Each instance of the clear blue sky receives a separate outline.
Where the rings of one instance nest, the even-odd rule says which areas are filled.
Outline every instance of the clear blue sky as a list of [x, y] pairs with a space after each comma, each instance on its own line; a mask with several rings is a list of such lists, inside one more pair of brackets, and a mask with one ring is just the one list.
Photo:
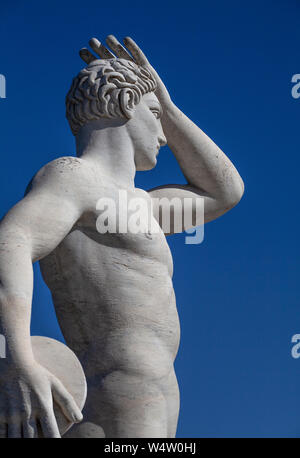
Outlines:
[[[44, 164], [61, 155], [74, 154], [74, 142], [64, 116], [64, 98], [72, 78], [83, 65], [77, 53], [93, 35], [102, 39], [111, 32], [121, 38], [129, 34], [140, 44], [164, 80], [176, 104], [214, 140], [233, 161], [244, 180], [246, 189], [243, 199], [235, 209], [206, 227], [204, 243], [197, 246], [184, 244], [184, 234], [168, 238], [174, 257], [175, 270], [174, 282], [182, 331], [182, 340], [176, 364], [182, 400], [177, 437], [300, 437], [300, 361], [291, 357], [291, 336], [300, 332], [299, 267], [299, 232], [300, 100], [291, 98], [291, 76], [300, 72], [300, 2], [295, 0], [235, 1], [168, 0], [136, 1], [41, 1], [32, 0], [1, 3], [1, 30], [0, 71], [7, 79], [7, 99], [0, 99], [1, 133], [0, 137], [1, 165], [0, 176], [1, 216], [20, 199], [32, 175]], [[32, 333], [61, 339], [49, 293], [37, 269], [33, 310]], [[161, 152], [156, 170], [137, 175], [137, 184], [146, 188], [170, 182], [185, 182], [170, 150], [166, 147]]]

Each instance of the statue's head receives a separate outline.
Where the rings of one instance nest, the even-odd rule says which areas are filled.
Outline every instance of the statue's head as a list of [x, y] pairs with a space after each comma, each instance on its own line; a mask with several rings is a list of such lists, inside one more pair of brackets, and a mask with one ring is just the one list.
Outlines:
[[[157, 84], [150, 72], [146, 69], [137, 65], [133, 62], [125, 59], [114, 58], [106, 60], [95, 60], [85, 68], [74, 78], [70, 89], [66, 97], [66, 116], [74, 136], [80, 132], [81, 128], [90, 122], [104, 118], [121, 119], [129, 130], [136, 149], [140, 153], [135, 155], [137, 170], [145, 170], [153, 167], [156, 162], [156, 157], [159, 147], [166, 143], [162, 130], [160, 120], [161, 108], [157, 98], [154, 93]], [[151, 164], [145, 162], [145, 157], [150, 154], [150, 149], [156, 151]]]

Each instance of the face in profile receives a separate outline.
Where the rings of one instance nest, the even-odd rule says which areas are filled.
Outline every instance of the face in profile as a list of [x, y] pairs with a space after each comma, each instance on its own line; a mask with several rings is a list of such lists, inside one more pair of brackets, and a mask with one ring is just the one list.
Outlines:
[[127, 128], [132, 141], [135, 153], [135, 163], [137, 171], [143, 171], [153, 169], [157, 162], [157, 157], [160, 147], [166, 144], [166, 139], [162, 129], [161, 120], [162, 111], [161, 106], [157, 98], [153, 92], [143, 95], [139, 104], [135, 106], [132, 118], [127, 123]]

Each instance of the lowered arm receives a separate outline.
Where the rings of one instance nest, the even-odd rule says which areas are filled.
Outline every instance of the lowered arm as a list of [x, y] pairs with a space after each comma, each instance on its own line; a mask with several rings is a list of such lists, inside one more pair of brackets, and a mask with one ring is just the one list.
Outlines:
[[[60, 437], [52, 407], [52, 395], [59, 399], [64, 414], [73, 421], [81, 418], [81, 414], [73, 399], [56, 378], [35, 363], [31, 346], [30, 329], [31, 306], [33, 285], [33, 274], [32, 263], [46, 256], [59, 244], [72, 228], [82, 212], [79, 195], [65, 183], [71, 183], [68, 179], [73, 172], [62, 162], [49, 163], [36, 176], [26, 197], [11, 209], [0, 223], [0, 332], [6, 339], [7, 358], [1, 361], [0, 369], [0, 427], [2, 423], [9, 424], [9, 430], [13, 431], [11, 437], [19, 437], [20, 425], [24, 420], [24, 410], [27, 418], [23, 428], [29, 437], [36, 436], [36, 417], [40, 422], [45, 437]], [[78, 180], [73, 176], [74, 187], [78, 187]], [[14, 415], [14, 423], [9, 419]], [[10, 416], [5, 418], [5, 413]]]

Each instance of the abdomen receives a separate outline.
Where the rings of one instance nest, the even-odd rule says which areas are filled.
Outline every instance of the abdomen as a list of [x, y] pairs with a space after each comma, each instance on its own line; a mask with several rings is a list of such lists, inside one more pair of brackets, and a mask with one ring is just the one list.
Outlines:
[[75, 351], [85, 367], [85, 371], [93, 368], [104, 373], [124, 365], [143, 370], [155, 371], [159, 367], [167, 369], [173, 363], [178, 349], [180, 329], [171, 276], [172, 264], [169, 249], [156, 241], [151, 245], [150, 240], [139, 240], [135, 234], [136, 243], [133, 250], [129, 248], [134, 239], [123, 238], [116, 238], [116, 233], [106, 238], [103, 243], [80, 231], [75, 231], [68, 236], [51, 255], [41, 261], [42, 274], [51, 291], [59, 323], [67, 344]]

